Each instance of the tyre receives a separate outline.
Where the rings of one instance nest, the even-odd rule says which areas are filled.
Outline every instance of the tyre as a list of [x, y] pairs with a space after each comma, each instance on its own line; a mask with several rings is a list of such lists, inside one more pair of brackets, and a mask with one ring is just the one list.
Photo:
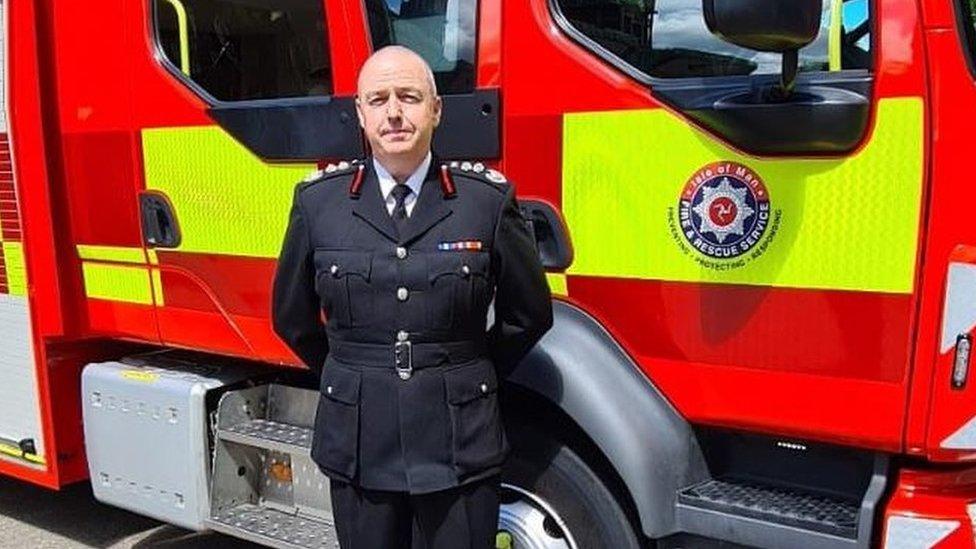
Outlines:
[[547, 435], [540, 429], [508, 433], [513, 448], [503, 472], [499, 526], [500, 538], [511, 539], [511, 549], [639, 549], [640, 545], [632, 525], [622, 507], [601, 479], [573, 449]]

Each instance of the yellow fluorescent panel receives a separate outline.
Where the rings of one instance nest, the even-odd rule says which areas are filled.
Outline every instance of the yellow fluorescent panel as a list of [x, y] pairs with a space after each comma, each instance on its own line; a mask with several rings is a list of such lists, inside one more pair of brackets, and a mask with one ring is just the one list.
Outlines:
[[94, 245], [77, 245], [77, 250], [79, 258], [85, 260], [98, 260], [119, 262], [144, 264], [146, 261], [146, 257], [142, 247], [125, 247]]
[[566, 275], [561, 273], [546, 273], [546, 278], [550, 288], [551, 293], [555, 295], [568, 295], [568, 291]]
[[26, 296], [26, 271], [22, 243], [11, 241], [5, 241], [0, 244], [3, 249], [4, 261], [6, 269], [9, 293], [11, 295]]
[[214, 253], [273, 258], [279, 254], [295, 185], [316, 166], [311, 164], [270, 165], [261, 161], [220, 128], [208, 127], [161, 128], [144, 130], [142, 136], [147, 188], [165, 193], [171, 202], [182, 233], [182, 243], [177, 250], [189, 252]]
[[128, 266], [83, 262], [82, 267], [85, 290], [87, 297], [118, 301], [152, 305], [152, 295], [151, 291], [149, 269], [141, 266]]
[[22, 452], [19, 447], [7, 444], [0, 443], [0, 454], [4, 454], [9, 456], [26, 460], [37, 464], [44, 465], [45, 463], [44, 458], [35, 454], [27, 453]]
[[160, 269], [156, 268], [152, 268], [150, 272], [151, 276], [153, 294], [156, 306], [161, 306], [165, 305], [163, 297], [163, 291], [162, 287]]
[[[83, 272], [85, 276], [85, 286], [88, 297], [148, 304], [153, 302], [146, 300], [147, 292], [151, 291], [151, 295], [157, 305], [164, 305], [160, 271], [154, 268], [150, 270], [151, 286], [147, 289], [141, 288], [145, 280], [142, 269], [119, 270], [120, 266], [83, 262]], [[94, 245], [77, 245], [78, 257], [84, 260], [107, 261], [118, 263], [127, 263], [146, 265], [148, 259], [150, 264], [158, 266], [158, 259], [155, 250], [145, 250], [141, 248]]]
[[841, 50], [843, 43], [843, 0], [830, 0], [830, 24], [828, 34], [828, 66], [830, 71], [842, 70], [842, 59]]
[[[706, 282], [908, 293], [912, 291], [923, 176], [923, 102], [913, 98], [882, 99], [877, 105], [875, 125], [866, 145], [853, 156], [831, 159], [759, 159], [737, 153], [664, 109], [572, 114], [564, 117], [563, 209], [573, 240], [576, 258], [568, 274], [696, 282]], [[669, 217], [678, 209], [680, 192], [690, 176], [705, 165], [721, 160], [741, 163], [758, 173], [768, 189], [772, 212], [781, 211], [776, 235], [767, 227], [765, 252], [741, 266], [722, 270], [705, 267], [695, 260], [697, 252], [683, 253], [670, 229]], [[731, 260], [710, 260], [718, 264]]]

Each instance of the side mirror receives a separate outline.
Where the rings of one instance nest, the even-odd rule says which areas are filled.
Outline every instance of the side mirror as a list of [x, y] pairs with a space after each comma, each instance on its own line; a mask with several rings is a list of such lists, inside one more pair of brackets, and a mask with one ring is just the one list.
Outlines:
[[798, 70], [798, 51], [813, 41], [819, 32], [824, 0], [701, 0], [705, 21], [709, 31], [723, 40], [741, 47], [758, 51], [781, 53], [783, 57], [780, 87], [788, 94], [792, 89]]
[[542, 265], [548, 271], [563, 271], [569, 267], [573, 260], [573, 250], [568, 230], [559, 212], [549, 203], [537, 200], [519, 200], [520, 210], [527, 221], [534, 236]]

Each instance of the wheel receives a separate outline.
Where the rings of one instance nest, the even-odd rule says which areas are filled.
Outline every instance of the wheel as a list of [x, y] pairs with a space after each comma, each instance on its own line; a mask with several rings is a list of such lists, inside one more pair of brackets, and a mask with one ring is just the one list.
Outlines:
[[499, 524], [499, 538], [501, 546], [508, 545], [513, 549], [639, 549], [639, 542], [627, 515], [598, 475], [571, 448], [537, 429], [509, 434], [512, 450], [503, 472]]

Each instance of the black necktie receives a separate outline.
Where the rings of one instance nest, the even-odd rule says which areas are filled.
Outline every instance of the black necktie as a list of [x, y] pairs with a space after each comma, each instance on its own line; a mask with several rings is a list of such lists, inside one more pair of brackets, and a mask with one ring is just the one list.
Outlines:
[[392, 217], [398, 230], [402, 232], [403, 228], [406, 223], [407, 217], [407, 213], [405, 205], [405, 200], [412, 192], [411, 188], [404, 184], [396, 184], [390, 193], [395, 199], [395, 205], [392, 213]]

